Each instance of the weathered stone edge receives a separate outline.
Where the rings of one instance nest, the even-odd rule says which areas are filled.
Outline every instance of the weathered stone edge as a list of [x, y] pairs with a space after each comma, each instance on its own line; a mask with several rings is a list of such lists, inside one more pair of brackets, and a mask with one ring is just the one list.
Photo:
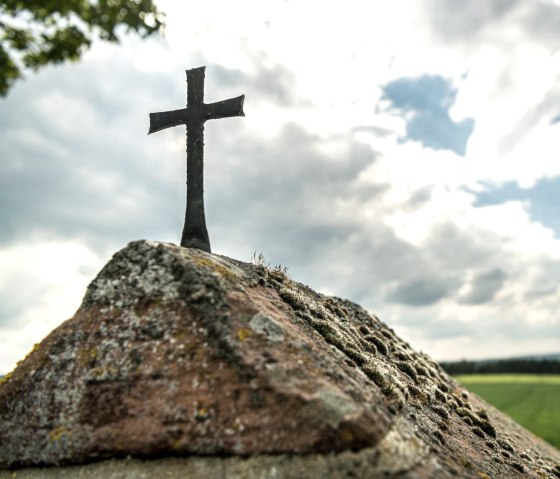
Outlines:
[[396, 472], [389, 458], [380, 457], [379, 451], [374, 448], [367, 448], [357, 452], [346, 451], [338, 454], [278, 455], [262, 455], [243, 458], [234, 456], [226, 457], [210, 457], [166, 458], [150, 460], [134, 459], [115, 459], [83, 465], [60, 467], [28, 468], [11, 471], [0, 471], [0, 479], [68, 479], [134, 479], [146, 477], [160, 477], [168, 479], [233, 479], [255, 477], [282, 479], [294, 478], [303, 479], [337, 479], [341, 477], [367, 477], [372, 479], [400, 473], [417, 471], [416, 477], [449, 477], [448, 473], [422, 455], [416, 458], [413, 464], [402, 463]]

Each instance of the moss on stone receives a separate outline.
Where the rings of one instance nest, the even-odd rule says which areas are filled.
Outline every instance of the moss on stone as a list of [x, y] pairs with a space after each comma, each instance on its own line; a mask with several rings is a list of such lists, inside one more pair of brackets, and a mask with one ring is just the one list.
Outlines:
[[61, 426], [49, 432], [49, 436], [52, 441], [59, 441], [61, 440], [63, 436], [68, 435], [69, 432], [67, 428]]
[[399, 361], [395, 362], [395, 364], [398, 368], [409, 376], [415, 381], [417, 381], [418, 377], [417, 372], [413, 365], [408, 362], [404, 361]]
[[366, 334], [364, 337], [365, 340], [375, 345], [377, 350], [382, 354], [386, 356], [388, 355], [388, 348], [385, 342], [379, 336], [372, 334]]

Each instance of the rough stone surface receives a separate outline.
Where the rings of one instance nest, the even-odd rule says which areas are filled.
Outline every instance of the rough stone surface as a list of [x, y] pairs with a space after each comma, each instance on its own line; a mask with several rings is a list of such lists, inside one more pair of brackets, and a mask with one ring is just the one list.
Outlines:
[[0, 385], [0, 470], [0, 479], [10, 477], [15, 468], [19, 478], [238, 477], [286, 478], [290, 477], [517, 478], [560, 478], [560, 453], [460, 386], [426, 355], [414, 351], [381, 321], [352, 302], [321, 295], [290, 279], [284, 272], [169, 244], [138, 241], [119, 251], [92, 282], [76, 315], [48, 335]]

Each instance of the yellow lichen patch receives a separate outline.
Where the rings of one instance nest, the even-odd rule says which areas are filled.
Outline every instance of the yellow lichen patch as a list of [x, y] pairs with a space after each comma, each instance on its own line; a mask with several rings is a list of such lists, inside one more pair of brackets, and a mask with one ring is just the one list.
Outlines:
[[7, 382], [10, 378], [12, 375], [12, 373], [11, 372], [0, 378], [0, 385]]
[[210, 418], [211, 414], [211, 412], [209, 408], [203, 404], [197, 401], [195, 401], [194, 406], [194, 418], [200, 421]]
[[78, 366], [83, 367], [94, 361], [97, 357], [98, 352], [96, 348], [89, 348], [78, 351], [77, 360]]
[[191, 336], [189, 334], [186, 330], [182, 329], [176, 329], [172, 334], [172, 338], [178, 342], [180, 343], [184, 343], [186, 339], [187, 339]]
[[182, 441], [181, 439], [177, 439], [171, 444], [171, 448], [176, 451], [180, 450], [182, 447]]
[[113, 376], [117, 375], [119, 371], [116, 367], [112, 366], [108, 366], [104, 367], [99, 366], [94, 368], [92, 368], [90, 373], [93, 377], [97, 378], [109, 376]]
[[39, 349], [40, 343], [35, 343], [33, 346], [33, 347], [29, 353], [28, 353], [24, 359], [24, 360], [26, 359], [34, 353]]
[[344, 428], [338, 433], [340, 438], [343, 443], [349, 443], [354, 440], [354, 436], [353, 432], [350, 429]]
[[492, 479], [490, 478], [492, 477], [487, 474], [483, 472], [480, 472], [479, 470], [478, 475], [481, 479]]
[[239, 328], [237, 332], [238, 339], [241, 341], [244, 341], [249, 338], [252, 334], [251, 330], [247, 328]]
[[235, 278], [235, 274], [230, 270], [226, 267], [222, 265], [207, 258], [201, 257], [196, 257], [192, 260], [199, 265], [207, 267], [211, 269], [218, 274], [223, 277], [231, 279]]
[[210, 415], [209, 410], [204, 407], [200, 407], [196, 409], [195, 418], [198, 419], [207, 419]]
[[51, 431], [49, 434], [50, 439], [54, 441], [58, 441], [63, 437], [61, 436], [66, 435], [68, 434], [68, 430], [61, 426]]
[[[17, 361], [16, 365], [16, 369], [26, 360], [34, 353], [39, 349], [40, 345], [40, 343], [35, 343], [32, 348], [30, 352], [26, 355], [24, 359]], [[8, 373], [0, 379], [0, 385], [8, 381], [13, 373]]]

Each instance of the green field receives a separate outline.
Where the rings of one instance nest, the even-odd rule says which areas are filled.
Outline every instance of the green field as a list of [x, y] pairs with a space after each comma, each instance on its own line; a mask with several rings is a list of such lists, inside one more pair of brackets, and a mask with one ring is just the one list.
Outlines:
[[514, 374], [486, 374], [482, 375], [464, 375], [455, 377], [466, 387], [511, 417], [526, 428], [556, 447], [560, 449], [560, 375]]

